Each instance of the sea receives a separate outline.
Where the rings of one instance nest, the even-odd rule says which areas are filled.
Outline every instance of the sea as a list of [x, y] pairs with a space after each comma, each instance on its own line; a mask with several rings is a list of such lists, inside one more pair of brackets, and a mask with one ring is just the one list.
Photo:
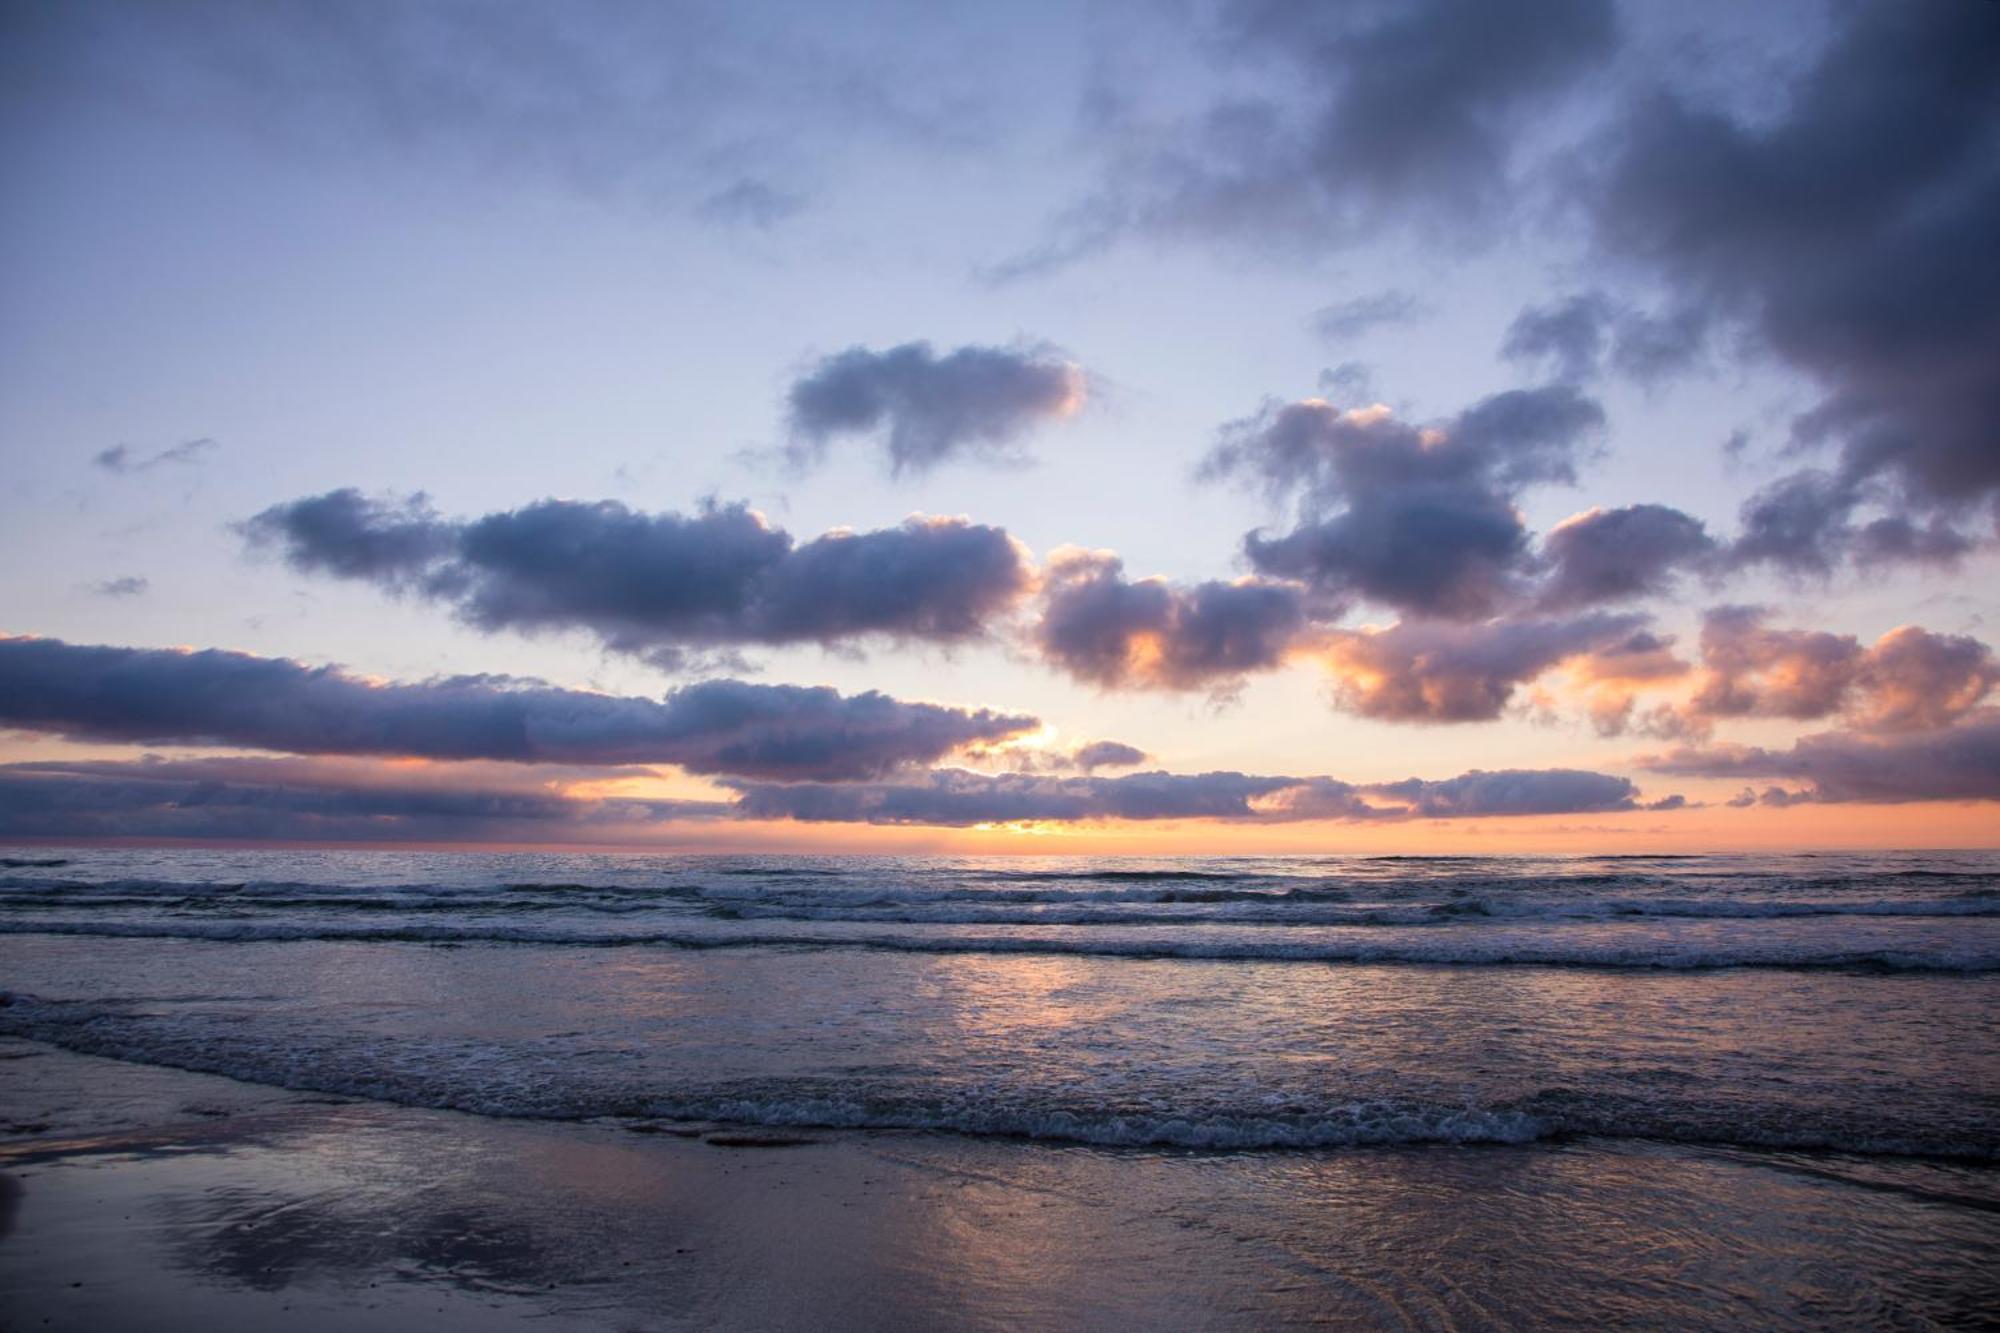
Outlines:
[[[0, 1034], [124, 1061], [339, 1097], [511, 1119], [909, 1134], [1037, 1152], [1165, 1158], [1338, 1162], [1351, 1177], [1368, 1152], [1448, 1151], [1472, 1198], [1509, 1153], [1579, 1148], [1624, 1165], [1575, 1173], [1562, 1206], [1590, 1215], [1592, 1180], [1624, 1180], [1615, 1211], [1640, 1217], [1668, 1162], [1755, 1162], [1840, 1187], [1819, 1205], [1856, 1235], [1894, 1215], [1896, 1243], [1858, 1260], [1834, 1244], [1819, 1279], [1839, 1285], [1842, 1264], [1947, 1276], [1912, 1306], [1917, 1325], [1976, 1323], [2000, 1312], [2000, 1108], [2000, 852], [1573, 857], [1365, 856], [1254, 858], [840, 857], [371, 851], [0, 848]], [[1732, 1245], [1798, 1245], [1759, 1222]], [[1459, 1205], [1432, 1200], [1440, 1227]]]

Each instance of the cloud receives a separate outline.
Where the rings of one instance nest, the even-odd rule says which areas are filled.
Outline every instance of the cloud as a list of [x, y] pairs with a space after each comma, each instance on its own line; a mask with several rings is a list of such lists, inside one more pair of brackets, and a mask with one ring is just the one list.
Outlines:
[[1863, 525], [1854, 535], [1852, 552], [1855, 562], [1864, 568], [1891, 564], [1918, 564], [1953, 570], [1978, 547], [1975, 540], [1941, 521], [1933, 520], [1920, 526], [1903, 516], [1883, 516]]
[[1373, 374], [1367, 364], [1359, 361], [1349, 360], [1321, 371], [1317, 378], [1318, 385], [1323, 394], [1354, 400], [1373, 400]]
[[1298, 86], [1303, 97], [1235, 96], [1173, 123], [1121, 125], [1098, 189], [1060, 218], [1043, 246], [1000, 267], [1002, 278], [1031, 273], [1080, 257], [1132, 232], [1240, 240], [1310, 251], [1350, 243], [1384, 224], [1448, 235], [1462, 243], [1508, 209], [1520, 165], [1515, 136], [1535, 125], [1618, 46], [1614, 7], [1608, 0], [1550, 0], [1527, 6], [1500, 6], [1476, 0], [1431, 0], [1399, 5], [1324, 5], [1295, 0], [1266, 0], [1229, 6], [1221, 40], [1209, 46], [1255, 68], [1260, 87]]
[[1566, 619], [1519, 619], [1474, 624], [1404, 621], [1385, 629], [1328, 630], [1320, 637], [1321, 661], [1331, 674], [1339, 707], [1366, 717], [1395, 722], [1450, 723], [1493, 720], [1503, 714], [1518, 687], [1570, 659], [1627, 645], [1647, 621], [1640, 615], [1597, 613]]
[[1590, 293], [1522, 310], [1507, 329], [1501, 354], [1509, 359], [1547, 362], [1561, 380], [1580, 383], [1597, 377], [1607, 336], [1605, 327], [1613, 317], [1609, 300], [1600, 293]]
[[416, 771], [375, 762], [227, 757], [176, 761], [150, 756], [138, 761], [64, 761], [0, 765], [0, 836], [43, 838], [164, 838], [411, 842], [567, 841], [609, 836], [615, 828], [728, 815], [726, 803], [592, 798], [567, 794], [558, 783], [497, 780], [487, 772]]
[[968, 761], [984, 767], [1019, 773], [1091, 773], [1100, 768], [1130, 768], [1145, 762], [1151, 757], [1139, 748], [1120, 742], [1107, 740], [1090, 742], [1070, 750], [1053, 749], [1038, 745], [1030, 738], [1024, 741], [967, 746], [962, 753]]
[[1428, 313], [1429, 307], [1408, 292], [1398, 289], [1389, 289], [1331, 304], [1317, 310], [1312, 317], [1312, 326], [1322, 337], [1343, 342], [1355, 339], [1375, 328], [1405, 323]]
[[790, 425], [796, 442], [793, 455], [802, 461], [822, 457], [830, 440], [839, 435], [880, 433], [892, 472], [923, 472], [953, 457], [1009, 457], [1009, 448], [1037, 426], [1073, 415], [1085, 400], [1084, 372], [1046, 347], [1010, 348], [967, 345], [939, 357], [926, 342], [911, 342], [878, 353], [858, 346], [823, 359], [788, 392]]
[[451, 554], [459, 528], [441, 519], [422, 492], [405, 498], [370, 498], [349, 487], [267, 508], [244, 525], [245, 535], [257, 546], [281, 546], [288, 564], [301, 572], [372, 581], [397, 589], [416, 583]]
[[1665, 594], [1681, 571], [1704, 565], [1718, 548], [1700, 521], [1667, 506], [1640, 504], [1614, 509], [1593, 508], [1568, 519], [1551, 530], [1544, 539], [1540, 555], [1550, 570], [1537, 595], [1536, 604], [1544, 610], [1560, 611]]
[[1473, 772], [1439, 782], [1417, 780], [1360, 786], [1324, 777], [1268, 777], [1229, 772], [1195, 774], [1139, 773], [1114, 778], [975, 773], [963, 770], [934, 770], [917, 780], [858, 784], [772, 784], [730, 780], [724, 783], [741, 793], [740, 811], [749, 818], [851, 823], [965, 826], [1002, 823], [1204, 819], [1267, 823], [1324, 820], [1349, 821], [1486, 817], [1631, 810], [1639, 808], [1635, 786], [1625, 778], [1570, 770]]
[[277, 548], [296, 570], [362, 580], [445, 603], [476, 629], [528, 632], [587, 631], [609, 648], [673, 669], [685, 664], [689, 651], [800, 643], [830, 645], [868, 636], [949, 644], [981, 636], [1027, 592], [1033, 578], [1025, 551], [1003, 531], [960, 519], [914, 517], [896, 528], [860, 533], [836, 531], [802, 544], [742, 504], [707, 507], [691, 515], [636, 512], [616, 502], [545, 501], [467, 521], [441, 520], [421, 497], [379, 502], [345, 490], [270, 507], [243, 526], [252, 546]]
[[1076, 768], [1088, 773], [1100, 768], [1121, 768], [1134, 767], [1148, 760], [1147, 753], [1134, 746], [1114, 741], [1096, 741], [1081, 746], [1068, 757]]
[[1127, 581], [1120, 559], [1108, 553], [1065, 548], [1051, 554], [1045, 573], [1041, 615], [1031, 631], [1034, 645], [1044, 660], [1078, 679], [1106, 687], [1133, 687], [1178, 690], [1227, 688], [1246, 674], [1279, 666], [1307, 625], [1306, 596], [1297, 586], [1257, 581], [1173, 585], [1159, 578]]
[[1740, 506], [1740, 533], [1726, 550], [1725, 565], [1737, 570], [1766, 565], [1796, 576], [1828, 577], [1847, 555], [1855, 536], [1851, 516], [1862, 500], [1860, 489], [1851, 481], [1817, 469], [1806, 469], [1782, 477], [1760, 489]]
[[1736, 571], [1765, 565], [1797, 579], [1827, 580], [1848, 559], [1864, 568], [1908, 563], [1952, 570], [1982, 543], [1946, 519], [1935, 515], [1920, 523], [1903, 514], [1888, 514], [1860, 523], [1856, 513], [1869, 503], [1870, 486], [1851, 476], [1808, 467], [1774, 480], [1750, 496], [1740, 507], [1740, 535], [1721, 552], [1720, 566]]
[[1854, 726], [1873, 731], [1913, 731], [1946, 727], [1981, 703], [2000, 680], [2000, 664], [1986, 645], [1968, 637], [1936, 634], [1913, 625], [1893, 629], [1866, 648], [1854, 636], [1766, 627], [1767, 612], [1758, 607], [1728, 606], [1705, 614], [1700, 645], [1704, 670], [1701, 686], [1689, 704], [1689, 712], [1701, 720], [1734, 717], [1778, 717], [1809, 721], [1843, 713]]
[[74, 645], [51, 639], [0, 637], [0, 725], [88, 740], [230, 746], [310, 754], [405, 756], [597, 765], [664, 763], [702, 774], [727, 773], [778, 779], [875, 777], [912, 763], [932, 762], [967, 744], [998, 741], [1036, 728], [1034, 717], [899, 701], [873, 691], [846, 697], [831, 689], [714, 680], [682, 687], [658, 699], [597, 694], [479, 676], [379, 685], [334, 668], [217, 650], [189, 651]]
[[1181, 775], [1153, 771], [1114, 778], [932, 770], [893, 782], [773, 783], [730, 777], [733, 801], [684, 801], [597, 794], [537, 768], [506, 771], [476, 764], [396, 764], [346, 758], [148, 757], [137, 760], [0, 764], [0, 837], [79, 838], [151, 837], [394, 842], [587, 842], [595, 838], [643, 838], [663, 825], [690, 821], [759, 820], [964, 827], [989, 823], [1214, 820], [1264, 823], [1470, 818], [1674, 808], [1673, 798], [1642, 805], [1629, 779], [1573, 770], [1473, 772], [1440, 782], [1415, 780], [1360, 786], [1326, 778], [1264, 777], [1227, 772]]
[[1698, 728], [1670, 704], [1660, 703], [1640, 714], [1638, 704], [1640, 693], [1686, 677], [1693, 668], [1674, 652], [1674, 640], [1642, 629], [1564, 662], [1564, 667], [1586, 702], [1590, 720], [1599, 735], [1612, 736], [1634, 731], [1667, 739], [1676, 739]]
[[1453, 818], [1582, 813], [1636, 808], [1634, 785], [1627, 779], [1589, 771], [1557, 769], [1539, 770], [1473, 771], [1448, 780], [1427, 782], [1415, 779], [1369, 787], [1370, 792], [1404, 801], [1410, 817]]
[[1885, 633], [1862, 657], [1855, 677], [1858, 697], [1850, 707], [1850, 718], [1864, 730], [1901, 732], [1932, 729], [1950, 725], [1981, 702], [2000, 681], [2000, 665], [1987, 645], [1969, 637], [1934, 634], [1915, 626], [1902, 626]]
[[1762, 625], [1768, 614], [1762, 607], [1724, 606], [1705, 613], [1700, 643], [1705, 678], [1690, 707], [1704, 717], [1769, 716], [1802, 720], [1825, 717], [1839, 709], [1855, 681], [1863, 651], [1857, 639], [1825, 632], [1769, 629]]
[[1608, 359], [1611, 367], [1641, 382], [1651, 382], [1691, 367], [1701, 353], [1707, 332], [1705, 315], [1697, 308], [1688, 308], [1662, 315], [1639, 311], [1597, 290], [1522, 309], [1509, 327], [1500, 350], [1507, 359], [1544, 365], [1565, 382], [1580, 383], [1599, 378]]
[[1248, 559], [1264, 575], [1302, 580], [1324, 596], [1362, 598], [1409, 614], [1467, 620], [1485, 619], [1519, 596], [1529, 561], [1528, 534], [1512, 498], [1530, 484], [1573, 480], [1576, 455], [1603, 421], [1602, 408], [1566, 385], [1493, 394], [1445, 422], [1421, 427], [1397, 420], [1383, 405], [1344, 411], [1317, 399], [1268, 408], [1257, 417], [1230, 427], [1203, 467], [1207, 476], [1236, 475], [1260, 482], [1274, 500], [1295, 500], [1300, 517], [1292, 531], [1272, 538], [1255, 531], [1244, 540]]
[[229, 126], [284, 155], [402, 161], [427, 179], [471, 179], [567, 190], [583, 198], [677, 212], [742, 180], [857, 164], [853, 147], [961, 151], [985, 137], [991, 87], [961, 62], [946, 71], [920, 25], [876, 24], [862, 48], [831, 24], [766, 21], [719, 6], [588, 0], [560, 5], [463, 3], [394, 5], [373, 13], [297, 0], [186, 0], [166, 10], [152, 4], [77, 0], [13, 26], [26, 89], [60, 113], [113, 101], [150, 121]]
[[142, 576], [122, 576], [117, 578], [100, 581], [92, 585], [91, 589], [96, 595], [113, 598], [121, 598], [143, 595], [149, 589], [149, 580]]
[[696, 215], [706, 221], [726, 225], [748, 226], [761, 230], [768, 230], [796, 216], [806, 208], [806, 200], [802, 195], [780, 189], [763, 180], [745, 177], [708, 196], [695, 209]]
[[117, 475], [129, 475], [147, 472], [166, 465], [187, 465], [199, 462], [207, 452], [218, 447], [214, 439], [196, 438], [150, 453], [139, 453], [123, 443], [97, 452], [90, 461], [96, 466]]
[[1800, 738], [1788, 751], [1742, 746], [1688, 747], [1638, 760], [1640, 766], [1654, 772], [1705, 778], [1776, 778], [1807, 784], [1802, 791], [1773, 787], [1759, 795], [1748, 790], [1729, 802], [1734, 807], [1756, 802], [1781, 806], [1807, 800], [1823, 802], [1899, 803], [1917, 801], [2000, 801], [2000, 709], [1984, 708], [1964, 715], [1954, 725], [1925, 731], [1886, 735], [1837, 730]]
[[2000, 269], [1990, 261], [2000, 210], [2000, 7], [1871, 0], [1834, 9], [1832, 38], [1786, 88], [1775, 114], [1739, 115], [1669, 90], [1636, 100], [1602, 148], [1611, 164], [1596, 200], [1597, 235], [1608, 257], [1643, 268], [1719, 318], [1729, 319], [1820, 386], [1825, 396], [1792, 424], [1795, 444], [1836, 448], [1834, 467], [1781, 482], [1745, 511], [1750, 533], [1744, 556], [1816, 571], [1828, 567], [1853, 509], [1865, 501], [1953, 516], [1989, 508], [2000, 493], [2000, 455], [1992, 435], [2000, 404]]

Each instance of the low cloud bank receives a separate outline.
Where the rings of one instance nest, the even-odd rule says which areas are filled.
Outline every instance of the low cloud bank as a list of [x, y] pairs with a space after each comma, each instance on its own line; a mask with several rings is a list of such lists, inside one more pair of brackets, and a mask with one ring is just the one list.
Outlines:
[[1847, 729], [1805, 736], [1784, 750], [1734, 745], [1688, 747], [1639, 759], [1639, 766], [1654, 773], [1703, 778], [1776, 779], [1802, 785], [1746, 793], [1731, 804], [1791, 805], [1804, 801], [1890, 804], [1923, 801], [2000, 801], [2000, 709], [1984, 708], [1967, 715], [1951, 726], [1904, 734], [1871, 734]]
[[909, 780], [855, 784], [724, 782], [740, 795], [739, 811], [747, 817], [811, 822], [969, 826], [982, 824], [1210, 819], [1253, 822], [1352, 821], [1616, 812], [1644, 808], [1630, 779], [1587, 771], [1557, 769], [1467, 773], [1448, 780], [1357, 785], [1326, 777], [1257, 776], [1234, 772], [1191, 774], [1144, 772], [1114, 778], [975, 773], [963, 770], [937, 770]]
[[694, 773], [833, 780], [878, 777], [904, 765], [930, 763], [968, 744], [998, 742], [1035, 729], [1035, 717], [900, 701], [873, 691], [847, 697], [830, 688], [715, 681], [687, 685], [657, 699], [599, 694], [489, 676], [452, 677], [413, 683], [373, 683], [338, 669], [220, 650], [186, 651], [74, 645], [51, 639], [0, 638], [0, 725], [91, 740], [233, 746], [308, 754], [372, 755], [575, 764], [671, 763]]
[[374, 761], [222, 757], [181, 761], [150, 757], [137, 761], [74, 761], [0, 765], [0, 836], [32, 838], [158, 838], [421, 842], [586, 840], [612, 828], [721, 817], [729, 808], [720, 803], [582, 797], [568, 794], [555, 782], [496, 779], [492, 773], [413, 772]]

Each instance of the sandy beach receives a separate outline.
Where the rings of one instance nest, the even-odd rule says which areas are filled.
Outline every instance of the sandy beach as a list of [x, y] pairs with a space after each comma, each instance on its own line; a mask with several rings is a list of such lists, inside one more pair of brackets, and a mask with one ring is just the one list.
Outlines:
[[1219, 1154], [1119, 1151], [901, 1133], [784, 1133], [703, 1125], [506, 1120], [293, 1093], [8, 1040], [0, 1054], [0, 1170], [6, 1207], [0, 1266], [6, 1329], [472, 1328], [1240, 1328], [1325, 1323], [1417, 1328], [1639, 1324], [1671, 1307], [1685, 1326], [1974, 1326], [2000, 1303], [2000, 1281], [1978, 1256], [2000, 1242], [2000, 1192], [1984, 1167], [1594, 1143]]

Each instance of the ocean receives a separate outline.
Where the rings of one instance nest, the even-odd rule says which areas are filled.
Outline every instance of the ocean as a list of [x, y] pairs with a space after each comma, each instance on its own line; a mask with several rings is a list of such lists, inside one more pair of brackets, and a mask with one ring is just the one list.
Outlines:
[[[1745, 1162], [1833, 1190], [1811, 1206], [1841, 1217], [1818, 1280], [1838, 1285], [1841, 1266], [1915, 1284], [1880, 1309], [1974, 1323], [2000, 1291], [1985, 1278], [2000, 1232], [2000, 853], [1635, 857], [869, 858], [14, 848], [0, 866], [0, 1035], [96, 1056], [346, 1099], [502, 1119], [901, 1135], [1003, 1155], [1018, 1175], [1083, 1151], [1102, 1188], [1117, 1190], [1118, 1160], [1232, 1165], [1245, 1210], [1305, 1208], [1286, 1181], [1313, 1162], [1365, 1193], [1377, 1167], [1426, 1148], [1474, 1195], [1520, 1153], [1581, 1153], [1598, 1164], [1552, 1185], [1563, 1209], [1611, 1208], [1631, 1230], [1679, 1172]], [[1433, 1194], [1393, 1226], [1439, 1236], [1463, 1201]], [[1729, 1241], [1747, 1253], [1800, 1243], [1760, 1222]], [[1856, 1257], [1889, 1225], [1918, 1255]], [[1730, 1307], [1668, 1302], [1698, 1324]]]

